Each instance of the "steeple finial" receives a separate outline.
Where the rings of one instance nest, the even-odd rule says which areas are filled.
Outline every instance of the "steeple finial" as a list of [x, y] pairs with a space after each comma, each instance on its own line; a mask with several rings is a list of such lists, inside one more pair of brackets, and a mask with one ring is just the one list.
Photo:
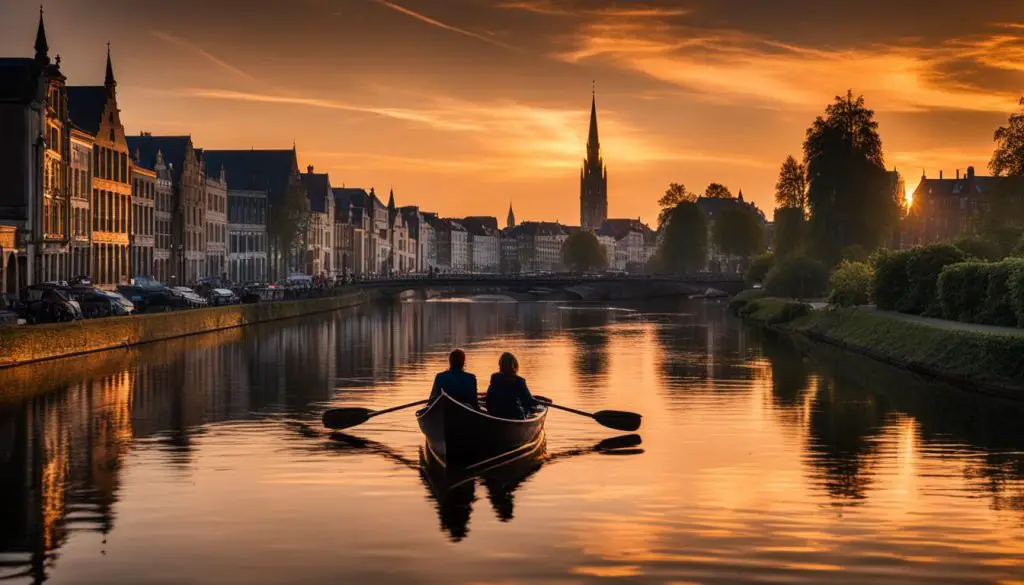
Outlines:
[[107, 54], [105, 78], [105, 86], [109, 89], [116, 86], [116, 82], [113, 70], [111, 56], [111, 46], [109, 40], [107, 43]]
[[46, 38], [43, 16], [43, 7], [41, 3], [39, 14], [39, 19], [36, 38], [34, 47], [35, 49], [35, 58], [37, 62], [45, 63], [49, 63], [48, 50], [48, 46]]

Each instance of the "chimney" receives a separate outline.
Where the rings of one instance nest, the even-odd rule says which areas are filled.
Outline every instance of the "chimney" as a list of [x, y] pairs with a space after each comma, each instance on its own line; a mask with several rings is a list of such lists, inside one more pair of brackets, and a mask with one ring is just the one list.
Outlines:
[[967, 175], [966, 175], [968, 180], [973, 180], [975, 177], [975, 170], [973, 166], [969, 166], [967, 169]]
[[309, 165], [308, 164], [307, 169], [308, 174], [313, 174], [314, 168], [314, 166], [313, 165]]
[[959, 180], [960, 180], [960, 169], [957, 169], [956, 172], [956, 179]]
[[943, 178], [943, 172], [941, 169], [940, 172], [939, 179], [942, 180]]

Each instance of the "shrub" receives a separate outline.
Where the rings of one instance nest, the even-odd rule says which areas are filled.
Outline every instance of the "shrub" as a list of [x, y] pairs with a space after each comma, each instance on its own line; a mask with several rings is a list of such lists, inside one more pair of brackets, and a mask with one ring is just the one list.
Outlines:
[[898, 308], [901, 312], [930, 316], [937, 316], [941, 314], [941, 308], [937, 296], [938, 277], [945, 266], [965, 261], [967, 257], [964, 252], [949, 244], [935, 244], [909, 250], [909, 257], [906, 262], [907, 288]]
[[1001, 262], [993, 264], [989, 271], [985, 302], [982, 312], [982, 323], [1005, 326], [1016, 326], [1018, 321], [1010, 288], [1010, 282], [1016, 272], [1024, 271], [1024, 259], [1009, 258]]
[[1011, 271], [1007, 281], [1010, 299], [1016, 318], [1016, 323], [1018, 327], [1024, 327], [1024, 269]]
[[753, 299], [739, 311], [739, 315], [767, 325], [775, 325], [789, 322], [810, 313], [810, 306], [805, 303], [776, 298]]
[[769, 294], [763, 289], [747, 289], [737, 294], [729, 301], [728, 308], [735, 315], [739, 315], [744, 308], [752, 301], [766, 297]]
[[758, 283], [762, 283], [765, 277], [775, 264], [775, 258], [773, 254], [765, 254], [751, 258], [745, 278], [748, 284]]
[[828, 300], [830, 304], [841, 306], [847, 306], [864, 305], [869, 303], [873, 284], [874, 274], [871, 265], [866, 262], [854, 262], [843, 260], [833, 273], [830, 279], [830, 287], [831, 291]]
[[985, 302], [989, 281], [989, 271], [993, 264], [973, 261], [948, 265], [943, 268], [938, 280], [937, 291], [942, 317], [948, 319], [974, 323], [982, 322]]
[[843, 260], [847, 260], [853, 262], [865, 262], [869, 260], [870, 254], [862, 246], [855, 244], [843, 248], [842, 253], [841, 252]]
[[878, 308], [893, 311], [898, 310], [902, 302], [902, 298], [909, 284], [906, 268], [910, 255], [910, 251], [896, 251], [880, 250], [874, 256], [872, 262], [874, 266], [874, 277], [872, 291], [872, 295]]
[[958, 238], [953, 242], [954, 246], [970, 256], [982, 261], [998, 261], [1004, 257], [999, 244], [989, 239], [977, 236], [969, 235]]
[[822, 296], [826, 288], [828, 276], [826, 271], [822, 264], [804, 256], [790, 256], [780, 261], [770, 270], [765, 279], [764, 287], [771, 295], [783, 297], [800, 298]]

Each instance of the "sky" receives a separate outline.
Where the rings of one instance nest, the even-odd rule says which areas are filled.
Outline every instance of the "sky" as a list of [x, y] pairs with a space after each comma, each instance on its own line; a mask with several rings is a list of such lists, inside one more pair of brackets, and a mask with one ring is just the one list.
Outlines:
[[[722, 183], [770, 211], [779, 167], [789, 153], [799, 157], [806, 129], [834, 98], [852, 88], [876, 113], [888, 168], [901, 170], [911, 192], [922, 176], [954, 175], [972, 165], [984, 175], [993, 149], [992, 133], [1014, 111], [1024, 90], [1024, 2], [1015, 0], [195, 0], [170, 3], [145, 0], [47, 0], [45, 14], [51, 56], [59, 53], [71, 85], [102, 84], [107, 41], [111, 43], [122, 118], [128, 133], [189, 134], [202, 149], [297, 147], [300, 166], [328, 172], [333, 185], [394, 190], [399, 205], [414, 204], [447, 216], [492, 215], [503, 219], [511, 202], [518, 218], [579, 223], [579, 173], [585, 150], [592, 87], [596, 89], [601, 144], [609, 175], [609, 215], [656, 222], [657, 200], [671, 181], [701, 193], [710, 181]], [[0, 0], [0, 56], [31, 55], [39, 4], [23, 0]]]

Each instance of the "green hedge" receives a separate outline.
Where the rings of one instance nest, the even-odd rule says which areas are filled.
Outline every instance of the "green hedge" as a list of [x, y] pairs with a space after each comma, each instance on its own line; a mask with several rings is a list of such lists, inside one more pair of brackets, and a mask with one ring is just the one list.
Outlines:
[[768, 273], [764, 282], [764, 288], [773, 296], [793, 298], [810, 298], [823, 296], [827, 288], [828, 272], [822, 264], [804, 256], [790, 256], [778, 262]]
[[877, 307], [887, 310], [894, 310], [906, 313], [930, 316], [938, 316], [942, 314], [942, 308], [938, 298], [938, 280], [943, 268], [949, 265], [966, 261], [968, 257], [965, 252], [949, 244], [936, 244], [900, 251], [889, 251], [877, 255], [875, 259], [875, 281], [873, 291]]
[[989, 275], [994, 264], [972, 261], [948, 265], [943, 268], [938, 280], [938, 294], [942, 318], [974, 323], [984, 322], [984, 313], [989, 283]]
[[830, 286], [829, 303], [833, 305], [848, 306], [865, 305], [869, 303], [873, 279], [873, 271], [871, 265], [865, 262], [843, 260], [837, 267], [830, 278]]
[[777, 325], [790, 322], [810, 313], [810, 306], [805, 303], [784, 299], [772, 298], [751, 299], [739, 312], [739, 316], [767, 325]]
[[981, 322], [994, 325], [1009, 326], [1016, 326], [1018, 322], [1018, 308], [1022, 305], [1015, 303], [1011, 290], [1011, 280], [1015, 273], [1024, 271], [1024, 259], [1016, 258], [1008, 258], [1000, 262], [992, 264], [987, 276], [989, 276]]

